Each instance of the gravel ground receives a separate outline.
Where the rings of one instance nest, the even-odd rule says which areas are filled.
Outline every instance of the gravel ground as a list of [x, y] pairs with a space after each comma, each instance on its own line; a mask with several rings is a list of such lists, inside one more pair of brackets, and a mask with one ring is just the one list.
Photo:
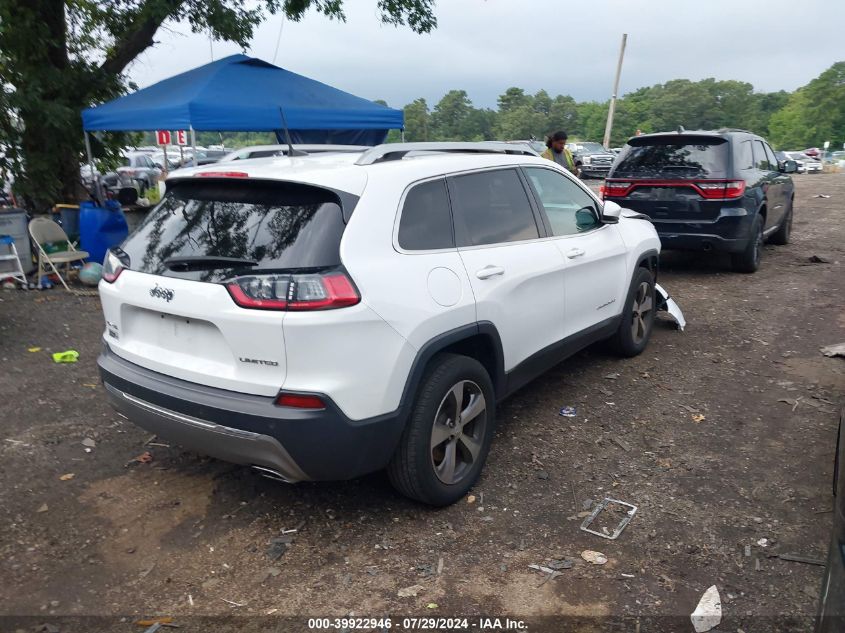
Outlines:
[[[95, 370], [102, 320], [96, 297], [72, 297], [60, 291], [0, 293], [0, 397], [3, 407], [0, 447], [0, 629], [33, 631], [46, 621], [64, 631], [143, 631], [131, 621], [143, 616], [169, 615], [186, 630], [306, 630], [306, 616], [471, 616], [470, 629], [480, 615], [526, 619], [530, 630], [562, 630], [564, 620], [585, 630], [658, 630], [692, 631], [688, 618], [705, 589], [716, 584], [722, 596], [723, 631], [808, 631], [820, 587], [821, 567], [779, 559], [785, 553], [824, 558], [830, 526], [832, 460], [838, 409], [845, 395], [845, 362], [820, 355], [820, 346], [845, 340], [845, 174], [798, 176], [793, 243], [784, 247], [766, 246], [762, 270], [751, 276], [732, 273], [723, 257], [669, 253], [663, 259], [660, 281], [682, 306], [689, 324], [684, 334], [661, 321], [645, 354], [623, 361], [592, 347], [550, 371], [504, 403], [490, 458], [472, 499], [437, 511], [398, 498], [380, 473], [352, 482], [282, 485], [261, 478], [249, 470], [187, 453], [147, 434], [114, 414], [107, 404]], [[578, 531], [585, 508], [606, 495], [636, 504], [640, 510], [617, 542]], [[268, 551], [272, 539], [295, 527], [289, 547], [275, 560]], [[48, 353], [72, 348], [81, 352], [78, 364], [54, 365]], [[580, 555], [589, 548], [607, 555], [606, 565], [590, 565]], [[555, 580], [528, 567], [556, 562], [562, 569]], [[577, 406], [576, 418], [559, 417], [561, 406]], [[147, 449], [154, 456], [151, 463], [129, 462]]]

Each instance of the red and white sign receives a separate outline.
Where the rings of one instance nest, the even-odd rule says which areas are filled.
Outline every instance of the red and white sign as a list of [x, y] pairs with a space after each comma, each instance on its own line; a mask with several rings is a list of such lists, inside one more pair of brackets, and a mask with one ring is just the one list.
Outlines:
[[171, 133], [168, 131], [158, 130], [160, 131], [156, 131], [157, 143], [159, 145], [167, 145], [171, 143]]
[[176, 132], [176, 144], [182, 146], [188, 145], [187, 134], [186, 130], [180, 130]]

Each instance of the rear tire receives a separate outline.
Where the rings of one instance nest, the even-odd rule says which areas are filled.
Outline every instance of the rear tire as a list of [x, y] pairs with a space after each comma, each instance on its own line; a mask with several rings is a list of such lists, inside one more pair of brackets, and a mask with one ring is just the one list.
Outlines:
[[770, 243], [777, 245], [785, 245], [789, 243], [792, 228], [793, 216], [793, 208], [794, 200], [790, 200], [789, 208], [785, 214], [776, 233], [774, 233], [770, 239]]
[[762, 218], [758, 213], [755, 217], [751, 229], [749, 241], [746, 247], [741, 253], [734, 254], [731, 256], [733, 271], [743, 273], [753, 273], [757, 271], [759, 267], [762, 254], [763, 244], [763, 225]]
[[645, 349], [651, 336], [657, 305], [656, 301], [654, 276], [648, 269], [640, 267], [635, 273], [628, 293], [622, 315], [622, 320], [616, 332], [609, 340], [610, 348], [618, 354], [627, 357], [632, 357], [640, 354]]
[[409, 418], [396, 451], [387, 468], [388, 476], [393, 486], [403, 495], [433, 506], [443, 506], [451, 504], [462, 498], [477, 481], [487, 456], [494, 432], [495, 416], [495, 396], [491, 379], [483, 366], [473, 358], [452, 354], [439, 354], [432, 360], [422, 380]]

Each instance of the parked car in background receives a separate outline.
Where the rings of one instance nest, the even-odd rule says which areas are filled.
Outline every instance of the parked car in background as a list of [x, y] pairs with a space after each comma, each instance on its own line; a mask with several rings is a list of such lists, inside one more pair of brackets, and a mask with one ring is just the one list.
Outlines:
[[821, 173], [823, 169], [821, 161], [798, 151], [780, 151], [775, 154], [779, 161], [794, 160], [797, 166], [797, 173]]
[[833, 526], [826, 567], [824, 572], [815, 633], [841, 633], [845, 628], [845, 436], [845, 408], [841, 410], [834, 462], [833, 489]]
[[616, 156], [599, 143], [593, 142], [578, 142], [576, 143], [567, 143], [567, 147], [572, 154], [576, 166], [580, 171], [580, 175], [584, 177], [597, 177], [602, 178], [608, 175]]
[[529, 140], [516, 140], [506, 141], [507, 143], [516, 144], [521, 144], [525, 145], [531, 149], [538, 154], [542, 154], [547, 148], [546, 144], [542, 141], [534, 139]]
[[[229, 153], [220, 160], [220, 162], [231, 162], [231, 161], [287, 155], [289, 148], [287, 144], [279, 144], [277, 145], [264, 145], [244, 147]], [[304, 151], [309, 154], [325, 153], [330, 152], [360, 152], [368, 148], [366, 146], [346, 145], [312, 144], [293, 144], [294, 150]]]
[[114, 171], [117, 173], [107, 174], [103, 177], [107, 184], [114, 184], [110, 181], [117, 181], [117, 174], [123, 179], [127, 179], [137, 181], [142, 190], [152, 188], [158, 181], [162, 175], [162, 171], [153, 161], [147, 153], [135, 151], [124, 154], [123, 164]]
[[648, 216], [655, 225], [664, 249], [719, 251], [730, 253], [734, 271], [752, 273], [759, 267], [763, 244], [766, 239], [775, 244], [787, 244], [793, 219], [794, 184], [789, 175], [797, 169], [794, 161], [779, 162], [769, 144], [759, 136], [741, 130], [686, 131], [681, 128], [680, 132], [648, 134], [632, 137], [626, 144], [611, 170], [603, 188], [603, 197]]
[[212, 164], [218, 162], [228, 154], [228, 152], [223, 150], [214, 150], [210, 149], [202, 150], [198, 149], [196, 155], [196, 162], [194, 162], [194, 156], [185, 159], [182, 164], [183, 167], [198, 165], [197, 166]]
[[166, 170], [165, 167], [165, 153], [161, 151], [150, 153], [150, 157], [159, 169], [166, 171], [171, 171], [178, 168], [180, 164], [179, 156], [179, 152], [173, 153], [169, 151], [166, 156]]
[[479, 477], [494, 435], [497, 403], [561, 360], [592, 343], [606, 338], [622, 357], [640, 354], [647, 346], [658, 306], [655, 294], [660, 242], [651, 223], [609, 201], [602, 204], [591, 190], [559, 166], [511, 144], [471, 143], [386, 144], [357, 153], [325, 153], [298, 158], [274, 157], [179, 171], [169, 179], [164, 199], [122, 246], [108, 252], [99, 289], [106, 322], [99, 365], [107, 396], [121, 413], [143, 428], [196, 451], [246, 465], [284, 481], [348, 479], [385, 468], [394, 487], [409, 497], [438, 507], [462, 499]]

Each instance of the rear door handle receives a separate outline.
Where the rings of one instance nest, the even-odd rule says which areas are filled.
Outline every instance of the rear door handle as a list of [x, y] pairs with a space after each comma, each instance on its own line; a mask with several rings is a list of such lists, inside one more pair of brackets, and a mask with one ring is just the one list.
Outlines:
[[566, 252], [566, 258], [572, 259], [586, 255], [585, 254], [585, 250], [578, 248], [573, 248]]
[[504, 268], [497, 266], [489, 265], [481, 269], [476, 272], [476, 277], [481, 280], [485, 280], [495, 276], [499, 276], [504, 274]]

